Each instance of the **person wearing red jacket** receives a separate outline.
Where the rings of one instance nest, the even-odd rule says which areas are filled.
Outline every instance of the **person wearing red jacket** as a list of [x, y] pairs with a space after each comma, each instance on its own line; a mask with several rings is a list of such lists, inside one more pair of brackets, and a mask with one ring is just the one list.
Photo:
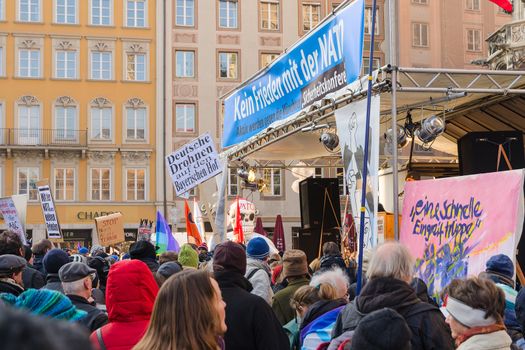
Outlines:
[[106, 291], [106, 304], [108, 313], [109, 323], [91, 334], [90, 339], [95, 350], [131, 350], [142, 338], [148, 326], [150, 318], [158, 291], [158, 287], [153, 275], [145, 263], [139, 260], [123, 260], [112, 265], [108, 277]]

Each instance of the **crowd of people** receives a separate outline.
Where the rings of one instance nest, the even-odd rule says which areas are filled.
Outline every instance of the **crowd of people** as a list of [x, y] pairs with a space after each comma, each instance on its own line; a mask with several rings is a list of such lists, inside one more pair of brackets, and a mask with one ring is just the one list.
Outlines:
[[103, 247], [80, 248], [74, 254], [54, 246], [48, 239], [25, 247], [18, 235], [10, 231], [0, 233], [0, 334], [3, 349], [56, 349], [133, 350], [308, 349], [446, 350], [450, 349], [475, 350], [525, 349], [525, 290], [517, 287], [512, 259], [504, 255], [496, 255], [486, 262], [486, 271], [477, 276], [454, 280], [442, 291], [439, 301], [429, 297], [424, 281], [414, 278], [414, 260], [405, 246], [395, 242], [388, 242], [364, 253], [362, 291], [356, 292], [356, 262], [343, 259], [336, 243], [328, 242], [323, 245], [322, 256], [309, 264], [304, 251], [293, 249], [272, 255], [266, 239], [257, 236], [244, 245], [230, 241], [219, 244], [210, 253], [206, 245], [184, 244], [178, 252], [164, 252], [158, 256], [154, 244], [144, 240], [134, 243], [126, 254], [112, 255]]

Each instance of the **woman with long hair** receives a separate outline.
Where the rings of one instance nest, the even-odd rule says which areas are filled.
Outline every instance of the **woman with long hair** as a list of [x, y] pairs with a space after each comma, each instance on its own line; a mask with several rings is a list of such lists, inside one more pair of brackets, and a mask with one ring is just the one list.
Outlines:
[[225, 319], [225, 304], [222, 298], [221, 292], [217, 283], [208, 272], [201, 270], [185, 270], [167, 279], [162, 286], [157, 297], [149, 325], [145, 335], [132, 350], [219, 350], [225, 348], [222, 336], [227, 330]]

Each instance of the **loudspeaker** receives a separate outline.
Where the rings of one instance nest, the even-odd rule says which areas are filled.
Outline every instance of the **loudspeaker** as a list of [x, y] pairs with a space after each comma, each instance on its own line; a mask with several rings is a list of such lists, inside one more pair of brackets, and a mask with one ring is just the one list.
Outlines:
[[499, 131], [495, 132], [469, 132], [458, 140], [458, 153], [460, 172], [461, 175], [466, 175], [509, 170], [506, 162], [502, 154], [498, 168], [497, 165], [499, 145], [502, 145], [513, 169], [518, 169], [525, 168], [525, 162], [523, 136], [522, 132], [518, 131]]
[[[339, 185], [337, 178], [316, 178], [310, 177], [300, 182], [299, 186], [300, 192], [300, 202], [301, 220], [302, 228], [306, 229], [321, 228], [322, 225], [325, 230], [342, 226], [340, 208]], [[324, 219], [323, 216], [323, 204], [324, 206]], [[325, 192], [327, 195], [325, 199]]]
[[[299, 249], [305, 252], [307, 259], [309, 263], [318, 257], [319, 252], [320, 234], [320, 229], [304, 229], [297, 227], [292, 227], [292, 249]], [[331, 229], [329, 230], [324, 230], [323, 235], [323, 244], [330, 241], [336, 242], [340, 247], [340, 233], [339, 229]]]

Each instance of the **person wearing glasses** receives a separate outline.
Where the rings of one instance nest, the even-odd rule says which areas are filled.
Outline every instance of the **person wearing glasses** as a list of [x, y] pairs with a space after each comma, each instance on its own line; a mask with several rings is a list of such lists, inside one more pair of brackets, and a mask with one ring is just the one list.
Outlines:
[[61, 267], [58, 273], [65, 294], [78, 309], [87, 312], [87, 316], [78, 322], [84, 325], [92, 332], [104, 326], [108, 321], [108, 317], [106, 313], [96, 307], [96, 305], [92, 297], [93, 281], [96, 271], [84, 263], [78, 262], [71, 262]]

